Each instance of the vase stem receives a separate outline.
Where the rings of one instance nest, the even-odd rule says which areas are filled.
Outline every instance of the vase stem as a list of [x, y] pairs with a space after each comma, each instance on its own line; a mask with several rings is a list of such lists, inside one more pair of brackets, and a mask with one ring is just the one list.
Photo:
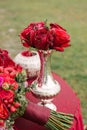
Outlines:
[[42, 83], [46, 83], [47, 81], [48, 75], [52, 76], [51, 75], [51, 65], [50, 67], [51, 63], [51, 51], [40, 51], [38, 52], [39, 54], [41, 64], [40, 73], [38, 79], [39, 88], [41, 85], [42, 87]]

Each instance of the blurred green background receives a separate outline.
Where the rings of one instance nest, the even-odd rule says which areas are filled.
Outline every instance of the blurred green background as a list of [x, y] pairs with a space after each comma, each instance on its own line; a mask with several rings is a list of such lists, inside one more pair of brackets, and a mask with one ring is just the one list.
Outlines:
[[48, 23], [52, 22], [57, 23], [64, 27], [68, 32], [71, 36], [71, 47], [66, 49], [65, 49], [64, 53], [56, 52], [53, 54], [52, 59], [52, 70], [54, 71], [67, 81], [76, 93], [77, 95], [80, 99], [81, 103], [81, 107], [83, 118], [84, 123], [87, 124], [87, 87], [86, 89], [87, 83], [87, 0], [0, 0], [0, 48], [8, 50], [12, 58], [13, 58], [21, 51], [25, 49], [21, 45], [19, 36], [18, 36], [23, 29], [31, 22], [36, 22], [41, 21], [48, 20]]

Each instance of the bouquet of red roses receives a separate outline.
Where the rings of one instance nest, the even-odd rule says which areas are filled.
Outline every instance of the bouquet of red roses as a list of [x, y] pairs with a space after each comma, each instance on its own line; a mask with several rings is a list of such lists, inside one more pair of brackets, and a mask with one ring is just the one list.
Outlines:
[[25, 92], [28, 90], [25, 86], [24, 88], [24, 84], [26, 80], [26, 73], [20, 66], [15, 64], [8, 55], [8, 52], [5, 50], [1, 50], [0, 48], [0, 128], [5, 128], [3, 129], [11, 130], [12, 128], [13, 123], [14, 125], [14, 120], [18, 117], [23, 115], [27, 104], [27, 99], [25, 97]]
[[[35, 84], [37, 83], [39, 85], [36, 85], [40, 87], [42, 86], [42, 82], [45, 81], [44, 75], [45, 75], [46, 72], [43, 72], [47, 69], [45, 67], [47, 63], [48, 59], [48, 56], [49, 58], [52, 52], [52, 50], [55, 50], [63, 52], [65, 47], [71, 46], [70, 45], [70, 36], [64, 28], [63, 28], [59, 25], [55, 23], [50, 23], [48, 26], [47, 22], [32, 22], [34, 23], [30, 23], [20, 34], [20, 38], [23, 45], [23, 46], [28, 48], [31, 47], [35, 48], [39, 51], [38, 52], [40, 59], [41, 65], [40, 69], [40, 73], [38, 77], [38, 79]], [[45, 76], [46, 78], [47, 76], [47, 75]]]
[[59, 25], [55, 23], [50, 23], [50, 25], [46, 25], [48, 24], [45, 22], [32, 22], [34, 23], [30, 23], [27, 28], [26, 28], [20, 33], [20, 37], [22, 41], [23, 46], [28, 47], [33, 47], [40, 50], [47, 50], [52, 49], [60, 51], [64, 51], [64, 48], [70, 46], [70, 37], [69, 35], [64, 28], [63, 28]]

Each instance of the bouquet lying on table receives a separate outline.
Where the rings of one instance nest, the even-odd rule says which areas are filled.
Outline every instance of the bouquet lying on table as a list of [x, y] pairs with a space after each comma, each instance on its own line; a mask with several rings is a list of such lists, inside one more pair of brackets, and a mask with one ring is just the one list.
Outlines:
[[18, 117], [23, 115], [27, 104], [27, 101], [25, 97], [25, 92], [28, 90], [25, 86], [24, 88], [26, 79], [27, 78], [26, 73], [20, 66], [15, 64], [11, 59], [9, 56], [7, 51], [5, 50], [1, 50], [0, 48], [0, 127], [2, 130], [4, 129], [9, 130], [13, 129], [11, 127], [14, 123], [14, 119]]
[[[14, 124], [15, 119], [21, 116], [26, 119], [34, 122], [53, 130], [67, 130], [72, 124], [73, 119], [73, 115], [59, 112], [56, 112], [50, 109], [43, 106], [38, 106], [38, 105], [31, 102], [26, 99], [26, 92], [29, 91], [29, 87], [27, 87], [26, 88], [25, 83], [27, 80], [26, 72], [20, 66], [15, 64], [13, 61], [9, 56], [7, 51], [5, 50], [0, 49], [0, 128], [3, 130], [12, 130], [12, 127]], [[45, 27], [44, 23], [40, 23], [38, 24], [32, 24], [21, 33], [21, 39], [26, 42], [22, 44], [25, 46], [30, 46], [35, 47], [38, 49], [44, 49], [42, 48], [43, 46], [45, 51], [46, 50], [49, 48], [51, 49], [52, 48], [61, 51], [63, 51], [63, 48], [69, 46], [68, 41], [69, 43], [69, 37], [70, 36], [66, 35], [66, 31], [61, 28], [60, 26], [51, 24], [51, 32], [46, 35], [44, 34], [47, 34], [48, 28], [43, 29]], [[34, 44], [32, 44], [36, 42], [36, 40], [32, 38], [34, 38], [34, 36], [38, 36], [38, 33], [40, 37], [41, 38], [37, 37], [38, 43], [38, 45]], [[58, 33], [58, 28], [59, 30], [60, 37], [58, 40], [58, 36], [54, 34], [57, 33]], [[49, 39], [48, 43], [50, 44], [44, 44], [44, 42], [47, 43], [47, 35]], [[40, 46], [39, 41], [41, 41], [42, 38], [42, 46]], [[58, 47], [57, 45], [57, 42], [59, 39], [60, 43]], [[61, 33], [65, 34], [61, 37]], [[40, 30], [41, 31], [37, 31], [38, 27]], [[55, 42], [54, 46], [52, 42], [53, 41]], [[36, 30], [36, 32], [33, 31], [33, 29]], [[42, 33], [44, 35], [41, 37]], [[31, 41], [34, 40], [33, 42], [28, 42]], [[29, 39], [30, 37], [30, 41]], [[56, 41], [55, 39], [56, 37]]]

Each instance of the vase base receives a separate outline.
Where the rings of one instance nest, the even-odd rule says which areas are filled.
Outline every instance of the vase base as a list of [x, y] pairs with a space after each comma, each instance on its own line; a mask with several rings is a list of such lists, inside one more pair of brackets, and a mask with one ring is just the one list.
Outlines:
[[57, 111], [57, 107], [52, 103], [45, 103], [45, 104], [41, 102], [39, 102], [38, 105], [44, 106], [52, 110]]

